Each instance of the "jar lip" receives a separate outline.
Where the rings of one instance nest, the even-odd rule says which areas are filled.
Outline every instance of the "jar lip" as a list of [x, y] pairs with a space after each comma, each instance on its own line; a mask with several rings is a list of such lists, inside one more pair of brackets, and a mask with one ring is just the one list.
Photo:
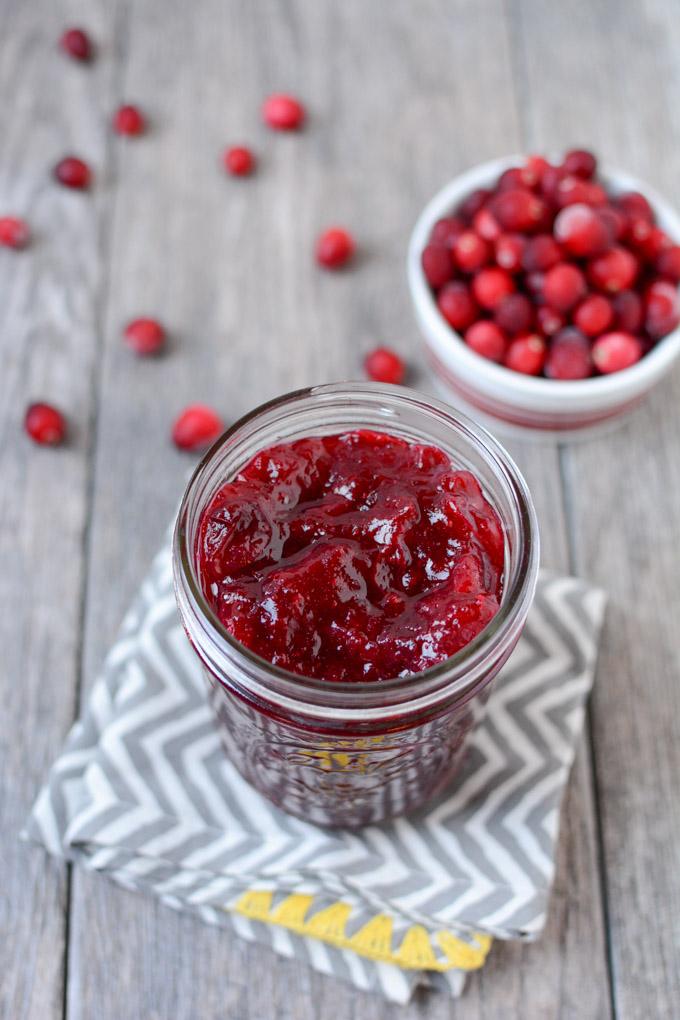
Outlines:
[[[442, 691], [453, 697], [466, 692], [479, 679], [476, 672], [491, 648], [512, 640], [513, 624], [519, 614], [523, 620], [534, 593], [538, 573], [539, 539], [535, 510], [526, 482], [511, 457], [492, 435], [465, 415], [439, 400], [406, 387], [365, 382], [341, 382], [308, 387], [289, 392], [257, 406], [229, 427], [204, 455], [191, 476], [181, 502], [173, 535], [173, 561], [176, 594], [181, 608], [190, 608], [202, 625], [202, 634], [221, 657], [227, 652], [252, 680], [248, 667], [257, 670], [256, 687], [261, 687], [263, 696], [278, 703], [305, 708], [315, 704], [326, 709], [340, 708], [338, 715], [364, 715], [379, 703], [383, 712], [389, 704], [411, 707], [414, 702], [437, 700]], [[192, 495], [217, 455], [252, 423], [268, 412], [305, 400], [342, 397], [380, 397], [433, 410], [446, 419], [492, 461], [496, 472], [509, 484], [518, 511], [520, 526], [520, 557], [510, 585], [504, 590], [499, 611], [477, 636], [452, 656], [412, 676], [376, 681], [336, 682], [300, 675], [276, 666], [247, 647], [231, 634], [218, 618], [204, 594], [194, 566], [194, 556], [188, 542], [187, 519]]]

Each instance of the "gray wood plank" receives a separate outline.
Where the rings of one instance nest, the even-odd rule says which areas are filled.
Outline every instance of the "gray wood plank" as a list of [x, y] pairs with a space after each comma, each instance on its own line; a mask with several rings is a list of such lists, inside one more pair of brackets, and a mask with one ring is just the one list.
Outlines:
[[[680, 749], [677, 682], [680, 664], [676, 622], [680, 608], [678, 566], [680, 463], [678, 459], [680, 374], [677, 368], [626, 426], [612, 435], [569, 449], [564, 456], [572, 494], [572, 524], [577, 568], [609, 589], [611, 602], [593, 704], [593, 743], [601, 818], [615, 1004], [622, 1019], [676, 1016], [680, 999], [680, 971], [678, 967], [680, 895], [680, 811], [677, 795]], [[516, 6], [526, 71], [524, 95], [532, 145], [540, 148], [572, 144], [593, 146], [607, 162], [638, 174], [680, 204], [680, 129], [676, 114], [680, 100], [680, 28], [677, 3], [659, 0], [638, 4], [547, 5], [530, 0]]]
[[[0, 6], [0, 137], [0, 215], [11, 213], [27, 217], [35, 238], [27, 251], [0, 250], [0, 564], [0, 645], [4, 653], [0, 681], [0, 858], [2, 862], [2, 892], [0, 896], [0, 1016], [17, 1020], [50, 1020], [62, 1016], [67, 892], [66, 869], [17, 839], [35, 794], [74, 717], [80, 648], [82, 589], [97, 340], [96, 320], [102, 281], [100, 251], [106, 191], [97, 188], [92, 195], [71, 194], [50, 180], [55, 161], [69, 151], [81, 152], [99, 171], [106, 148], [106, 132], [100, 122], [110, 88], [112, 61], [104, 59], [87, 70], [69, 63], [55, 47], [71, 5], [5, 0]], [[61, 450], [34, 447], [22, 431], [26, 405], [37, 398], [56, 402], [70, 417], [70, 441]], [[103, 3], [88, 5], [88, 23], [98, 35], [109, 31]]]
[[[405, 248], [410, 228], [424, 200], [456, 170], [519, 146], [506, 27], [501, 3], [427, 1], [416, 16], [406, 0], [378, 8], [359, 3], [279, 4], [208, 0], [199, 19], [189, 5], [135, 7], [129, 33], [125, 96], [147, 107], [154, 125], [149, 137], [119, 145], [110, 288], [106, 315], [85, 647], [85, 677], [91, 681], [177, 502], [191, 460], [175, 452], [167, 440], [172, 417], [187, 401], [208, 400], [232, 419], [267, 397], [310, 382], [360, 375], [361, 354], [378, 342], [390, 343], [414, 358], [416, 334], [404, 284]], [[488, 970], [473, 979], [463, 1004], [421, 997], [407, 1010], [398, 1010], [315, 973], [110, 886], [103, 878], [75, 873], [69, 966], [68, 1017], [113, 1017], [238, 1018], [387, 1017], [507, 1017], [508, 1002], [524, 1017], [597, 1016], [606, 994], [587, 759], [581, 758], [570, 793], [550, 929], [535, 947], [496, 946]], [[546, 560], [564, 567], [567, 558], [556, 450], [513, 445], [533, 486], [546, 529]], [[355, 231], [363, 250], [355, 271], [325, 275], [313, 265], [312, 248], [316, 232], [329, 222], [343, 222]], [[259, 124], [260, 99], [272, 89], [297, 90], [310, 107], [309, 127], [301, 136], [271, 136]], [[172, 333], [171, 349], [157, 361], [136, 362], [120, 344], [120, 330], [128, 316], [158, 313]], [[251, 141], [261, 157], [261, 170], [251, 181], [227, 181], [217, 169], [220, 148], [231, 140]], [[593, 992], [583, 990], [586, 1011], [578, 1011], [579, 977], [589, 967]]]

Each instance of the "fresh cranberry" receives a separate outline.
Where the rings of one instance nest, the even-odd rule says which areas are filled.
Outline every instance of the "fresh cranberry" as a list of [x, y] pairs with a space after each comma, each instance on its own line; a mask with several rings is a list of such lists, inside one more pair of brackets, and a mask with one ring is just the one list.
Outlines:
[[116, 112], [113, 119], [113, 126], [116, 133], [129, 136], [137, 136], [143, 133], [146, 127], [146, 122], [144, 116], [136, 106], [132, 105], [122, 105]]
[[25, 417], [25, 429], [28, 435], [37, 443], [41, 445], [57, 445], [63, 441], [66, 430], [65, 420], [61, 412], [53, 406], [46, 403], [34, 403], [28, 407]]
[[568, 151], [563, 161], [563, 167], [566, 174], [586, 179], [590, 179], [595, 175], [597, 164], [595, 156], [590, 151], [577, 149]]
[[479, 320], [471, 325], [465, 332], [465, 343], [478, 354], [492, 361], [499, 362], [503, 360], [507, 346], [506, 336], [496, 323], [488, 320]]
[[598, 214], [609, 230], [611, 236], [614, 241], [619, 240], [624, 237], [628, 227], [628, 218], [624, 212], [615, 206], [609, 204], [598, 209]]
[[599, 337], [595, 342], [592, 349], [592, 359], [597, 369], [604, 374], [620, 371], [633, 365], [639, 360], [642, 354], [642, 346], [638, 338], [626, 332], [610, 332]]
[[234, 146], [226, 149], [223, 154], [223, 164], [226, 171], [233, 176], [249, 176], [254, 170], [256, 161], [253, 152], [249, 148], [242, 146]]
[[635, 334], [642, 328], [644, 313], [642, 301], [638, 293], [630, 290], [623, 290], [611, 298], [615, 316], [615, 323], [618, 330]]
[[494, 214], [504, 230], [515, 232], [526, 232], [535, 229], [541, 221], [544, 214], [544, 206], [542, 201], [528, 189], [518, 188], [496, 194], [490, 204]]
[[680, 321], [680, 302], [676, 286], [666, 280], [657, 280], [650, 285], [645, 295], [645, 316], [644, 323], [647, 334], [656, 339], [663, 337], [675, 329]]
[[560, 182], [564, 175], [562, 168], [549, 165], [545, 169], [541, 178], [540, 185], [540, 189], [543, 196], [551, 205], [555, 205], [557, 201], [557, 190]]
[[544, 157], [536, 155], [532, 155], [527, 158], [523, 172], [524, 183], [529, 187], [539, 186], [546, 172], [550, 167], [550, 163]]
[[504, 363], [508, 368], [526, 375], [539, 375], [543, 368], [546, 357], [546, 346], [544, 340], [536, 334], [528, 334], [517, 338], [511, 342], [507, 350]]
[[70, 156], [63, 159], [54, 167], [54, 176], [58, 182], [67, 187], [74, 189], [87, 189], [91, 181], [91, 171], [87, 164], [79, 158]]
[[547, 377], [558, 380], [576, 380], [588, 378], [592, 373], [592, 361], [589, 341], [579, 330], [572, 327], [568, 327], [557, 333], [552, 339], [545, 363], [544, 372]]
[[545, 275], [543, 283], [543, 293], [546, 303], [559, 311], [566, 312], [585, 296], [586, 290], [586, 283], [583, 274], [576, 266], [569, 263], [559, 263], [548, 271]]
[[456, 263], [463, 272], [474, 272], [486, 264], [490, 257], [490, 249], [487, 242], [472, 230], [467, 230], [459, 236], [454, 245], [453, 251]]
[[500, 226], [493, 214], [488, 208], [483, 208], [474, 216], [472, 225], [475, 232], [486, 241], [493, 242], [500, 236], [501, 232]]
[[573, 321], [580, 331], [590, 337], [595, 337], [605, 332], [613, 324], [614, 314], [611, 302], [603, 295], [593, 294], [584, 299], [576, 309], [573, 315]]
[[461, 218], [456, 216], [452, 216], [443, 218], [437, 221], [432, 228], [430, 235], [430, 243], [440, 244], [444, 244], [452, 247], [457, 239], [466, 229], [465, 224]]
[[464, 331], [477, 317], [478, 309], [466, 284], [461, 281], [453, 281], [446, 284], [438, 294], [437, 301], [440, 312], [452, 328], [460, 332]]
[[660, 252], [657, 257], [655, 263], [655, 268], [659, 275], [668, 279], [676, 283], [680, 282], [680, 245], [673, 245]]
[[93, 49], [91, 41], [89, 37], [84, 30], [77, 28], [73, 28], [65, 31], [61, 37], [60, 42], [60, 46], [64, 53], [76, 60], [83, 62], [91, 60], [93, 53]]
[[470, 224], [476, 214], [485, 204], [491, 193], [488, 189], [476, 189], [462, 202], [458, 208], [458, 213], [465, 223]]
[[5, 217], [0, 217], [0, 245], [3, 246], [18, 249], [25, 247], [28, 243], [30, 239], [30, 231], [28, 225], [25, 220], [16, 217], [9, 216]]
[[500, 192], [509, 190], [513, 190], [524, 187], [524, 181], [521, 167], [510, 167], [501, 173], [496, 184], [496, 191]]
[[515, 291], [515, 285], [509, 273], [499, 267], [489, 267], [479, 271], [474, 278], [472, 284], [473, 294], [478, 304], [485, 309], [492, 310], [496, 309], [503, 299]]
[[592, 207], [582, 204], [573, 204], [562, 209], [558, 214], [554, 223], [554, 235], [558, 242], [571, 254], [578, 257], [589, 257], [597, 254], [605, 250], [611, 241], [611, 236], [607, 225]]
[[405, 374], [405, 366], [403, 360], [394, 352], [387, 348], [377, 348], [367, 355], [364, 362], [365, 371], [369, 378], [377, 382], [397, 385], [403, 382]]
[[495, 243], [495, 260], [498, 266], [512, 273], [516, 273], [520, 271], [522, 267], [522, 259], [527, 243], [525, 238], [519, 234], [501, 234], [497, 239]]
[[319, 237], [316, 243], [315, 254], [318, 264], [326, 268], [334, 269], [342, 267], [349, 262], [355, 252], [355, 245], [352, 235], [342, 228], [333, 227], [324, 231]]
[[561, 208], [574, 204], [584, 204], [592, 206], [603, 206], [607, 204], [607, 194], [601, 186], [576, 176], [569, 175], [562, 178], [557, 185], [555, 198], [557, 205]]
[[558, 332], [565, 326], [566, 322], [565, 316], [560, 312], [546, 305], [542, 305], [537, 308], [536, 313], [536, 321], [538, 329], [547, 337], [552, 336]]
[[620, 246], [614, 246], [608, 251], [592, 259], [588, 264], [587, 268], [588, 276], [592, 284], [599, 289], [613, 294], [630, 287], [636, 279], [639, 267], [638, 261], [631, 252]]
[[524, 269], [528, 272], [540, 271], [544, 272], [556, 265], [561, 260], [561, 251], [555, 240], [549, 234], [540, 234], [528, 240], [523, 256], [522, 263]]
[[422, 253], [421, 259], [423, 271], [428, 283], [436, 291], [452, 278], [454, 274], [454, 268], [450, 249], [443, 244], [431, 242], [425, 248]]
[[652, 263], [665, 251], [672, 247], [672, 244], [666, 233], [660, 227], [652, 226], [644, 240], [638, 242], [636, 248], [641, 257], [645, 260]]
[[285, 131], [296, 130], [302, 127], [305, 117], [305, 109], [298, 99], [290, 95], [284, 94], [272, 94], [265, 101], [262, 108], [262, 115], [266, 124], [273, 129]]
[[618, 206], [630, 217], [636, 216], [644, 218], [653, 223], [655, 218], [651, 206], [646, 198], [638, 192], [629, 192], [618, 196], [617, 201]]
[[507, 333], [511, 335], [527, 332], [532, 326], [534, 316], [532, 303], [526, 295], [515, 293], [504, 297], [495, 309], [494, 319], [498, 326]]
[[155, 354], [163, 348], [166, 337], [164, 329], [158, 321], [148, 318], [139, 318], [130, 322], [126, 327], [123, 334], [124, 340], [128, 347], [140, 356], [145, 356]]
[[221, 418], [209, 407], [200, 403], [186, 407], [175, 421], [172, 432], [172, 439], [176, 446], [184, 450], [196, 450], [208, 447], [224, 430], [224, 424]]

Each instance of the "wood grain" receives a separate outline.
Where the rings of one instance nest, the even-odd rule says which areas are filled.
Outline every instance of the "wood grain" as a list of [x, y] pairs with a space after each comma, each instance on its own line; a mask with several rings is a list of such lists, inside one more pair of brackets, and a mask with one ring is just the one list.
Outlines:
[[[679, 694], [680, 650], [677, 633], [680, 602], [678, 571], [680, 463], [678, 459], [680, 378], [677, 368], [623, 430], [565, 451], [565, 469], [569, 485], [571, 526], [576, 570], [607, 587], [611, 601], [592, 707], [592, 729], [599, 803], [614, 996], [618, 1016], [623, 1019], [676, 1016], [680, 999], [680, 877], [678, 776], [680, 772]], [[676, 3], [618, 4], [614, 18], [609, 4], [546, 5], [530, 1], [519, 5], [530, 140], [532, 146], [592, 145], [611, 165], [622, 165], [666, 194], [676, 207], [680, 201], [680, 128], [676, 114], [680, 100], [680, 27]]]

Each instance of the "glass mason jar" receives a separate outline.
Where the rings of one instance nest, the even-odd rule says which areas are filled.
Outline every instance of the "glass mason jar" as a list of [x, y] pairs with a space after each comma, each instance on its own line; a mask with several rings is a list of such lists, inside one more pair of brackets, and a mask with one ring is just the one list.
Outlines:
[[[477, 722], [496, 675], [513, 650], [523, 628], [538, 577], [539, 543], [535, 512], [527, 486], [510, 457], [491, 436], [445, 404], [408, 389], [367, 383], [324, 385], [291, 393], [257, 408], [230, 428], [205, 455], [189, 482], [177, 518], [173, 552], [175, 587], [181, 617], [192, 646], [202, 663], [224, 747], [233, 764], [252, 785], [285, 811], [320, 825], [360, 826], [412, 811], [446, 787], [461, 762], [466, 737]], [[486, 628], [456, 655], [415, 676], [375, 682], [335, 683], [294, 675], [267, 662], [234, 639], [216, 617], [203, 594], [197, 561], [197, 536], [201, 514], [221, 485], [234, 477], [259, 450], [280, 442], [364, 428], [387, 432], [413, 442], [437, 446], [450, 455], [455, 465], [473, 472], [502, 520], [506, 542], [504, 588], [500, 609]]]

